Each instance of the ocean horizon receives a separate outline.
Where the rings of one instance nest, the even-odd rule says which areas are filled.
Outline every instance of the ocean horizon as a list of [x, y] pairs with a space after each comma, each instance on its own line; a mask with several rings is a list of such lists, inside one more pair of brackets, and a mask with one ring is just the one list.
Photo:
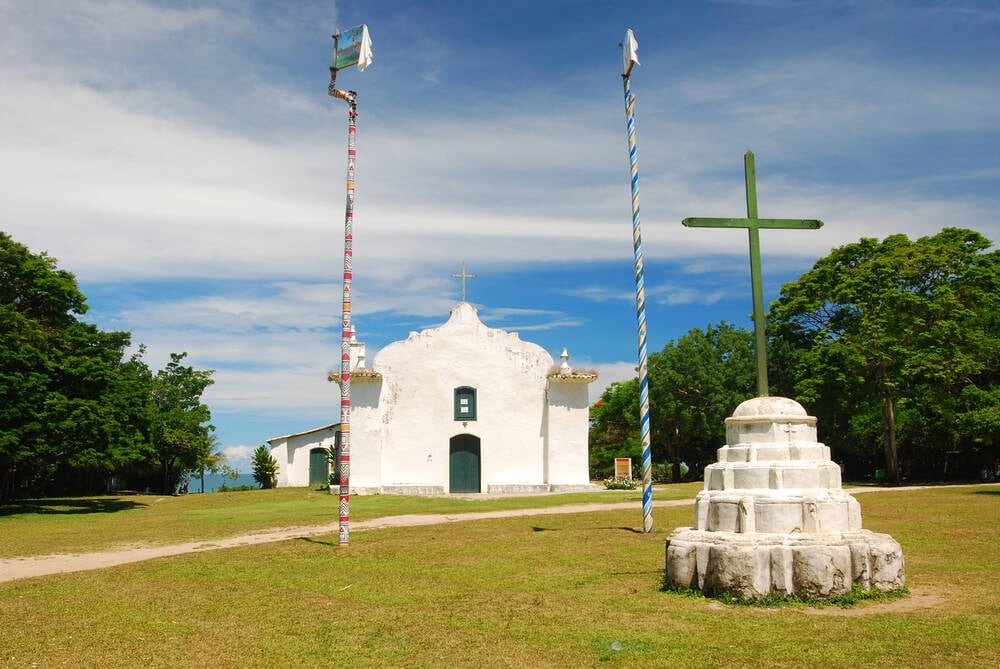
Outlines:
[[215, 474], [206, 472], [204, 476], [204, 487], [202, 487], [202, 477], [199, 475], [191, 477], [187, 491], [189, 494], [205, 492], [217, 492], [224, 483], [229, 488], [248, 485], [258, 489], [259, 486], [250, 473], [240, 473], [236, 479], [230, 478], [221, 473]]

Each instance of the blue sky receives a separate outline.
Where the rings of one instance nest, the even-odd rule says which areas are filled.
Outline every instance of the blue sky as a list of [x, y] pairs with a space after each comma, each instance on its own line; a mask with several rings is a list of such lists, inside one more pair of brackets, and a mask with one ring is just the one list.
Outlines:
[[821, 231], [763, 231], [765, 301], [833, 248], [865, 236], [934, 234], [943, 226], [969, 227], [1000, 240], [1000, 5], [995, 2], [717, 0], [661, 2], [307, 2], [93, 0], [23, 2], [0, 0], [0, 228], [74, 272], [92, 307], [87, 317], [104, 329], [128, 329], [156, 369], [182, 350], [196, 367], [217, 370], [207, 395], [221, 443], [237, 466], [264, 439], [337, 421], [338, 389], [325, 378], [338, 365], [347, 123], [345, 104], [326, 96], [333, 31], [367, 22], [374, 40], [374, 64], [364, 72], [344, 70], [337, 83], [359, 91], [353, 317], [372, 358], [384, 345], [445, 321], [462, 288], [450, 275], [468, 265], [468, 297], [487, 324], [517, 332], [557, 356], [566, 345], [573, 365], [601, 372], [592, 394], [633, 372], [636, 356], [631, 220], [619, 45], [628, 26], [635, 30], [641, 65], [634, 70], [650, 351], [693, 329], [724, 320], [750, 328], [751, 297], [745, 232], [682, 228], [685, 216], [745, 216], [742, 157], [748, 148], [756, 153], [760, 216], [823, 219]]

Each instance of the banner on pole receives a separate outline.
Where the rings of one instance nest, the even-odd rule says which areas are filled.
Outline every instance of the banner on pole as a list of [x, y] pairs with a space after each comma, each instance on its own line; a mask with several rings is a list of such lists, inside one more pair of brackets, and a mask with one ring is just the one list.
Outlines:
[[373, 61], [372, 48], [372, 42], [366, 23], [362, 25], [334, 34], [335, 48], [332, 69], [339, 70], [357, 64], [359, 71], [363, 71]]

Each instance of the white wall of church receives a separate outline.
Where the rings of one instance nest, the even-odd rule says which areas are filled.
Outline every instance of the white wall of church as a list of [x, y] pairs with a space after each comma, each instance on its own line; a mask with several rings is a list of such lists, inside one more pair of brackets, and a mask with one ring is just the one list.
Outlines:
[[[384, 485], [443, 486], [448, 491], [450, 438], [468, 433], [480, 439], [481, 489], [500, 484], [541, 484], [545, 482], [545, 400], [546, 374], [552, 366], [552, 357], [539, 346], [521, 341], [517, 335], [485, 327], [468, 304], [457, 306], [447, 325], [411, 335], [408, 339], [386, 347], [377, 355], [374, 366], [383, 376], [378, 412], [359, 417], [358, 426], [366, 435], [381, 434], [380, 444], [353, 435], [352, 464], [363, 458], [377, 457], [381, 463], [381, 478], [352, 473], [352, 484], [360, 487]], [[460, 385], [476, 389], [476, 420], [460, 421], [454, 420], [454, 392]], [[378, 429], [369, 423], [375, 419], [390, 429]], [[579, 483], [587, 481], [586, 471]]]
[[288, 446], [288, 437], [280, 437], [268, 441], [272, 458], [278, 463], [277, 486], [287, 486], [292, 485], [290, 481], [288, 464], [290, 460]]
[[350, 478], [352, 487], [378, 487], [371, 482], [380, 481], [382, 476], [382, 458], [373, 446], [381, 443], [386, 426], [379, 405], [383, 382], [377, 379], [362, 379], [352, 381], [351, 388], [352, 399], [351, 416], [351, 462]]
[[587, 481], [589, 477], [589, 451], [578, 446], [588, 443], [589, 403], [587, 384], [583, 383], [563, 382], [554, 381], [550, 385], [548, 393], [548, 440], [547, 449], [548, 483], [556, 485], [578, 485], [580, 481]]

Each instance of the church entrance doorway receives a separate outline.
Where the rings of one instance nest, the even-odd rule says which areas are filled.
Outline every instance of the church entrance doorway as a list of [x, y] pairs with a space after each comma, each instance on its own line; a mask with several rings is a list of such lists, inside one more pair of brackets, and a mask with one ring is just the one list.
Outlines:
[[326, 449], [320, 448], [312, 448], [309, 453], [310, 458], [309, 473], [309, 485], [328, 485], [329, 468]]
[[481, 488], [480, 461], [480, 438], [469, 434], [463, 434], [450, 438], [450, 480], [449, 489], [451, 493], [479, 493]]

